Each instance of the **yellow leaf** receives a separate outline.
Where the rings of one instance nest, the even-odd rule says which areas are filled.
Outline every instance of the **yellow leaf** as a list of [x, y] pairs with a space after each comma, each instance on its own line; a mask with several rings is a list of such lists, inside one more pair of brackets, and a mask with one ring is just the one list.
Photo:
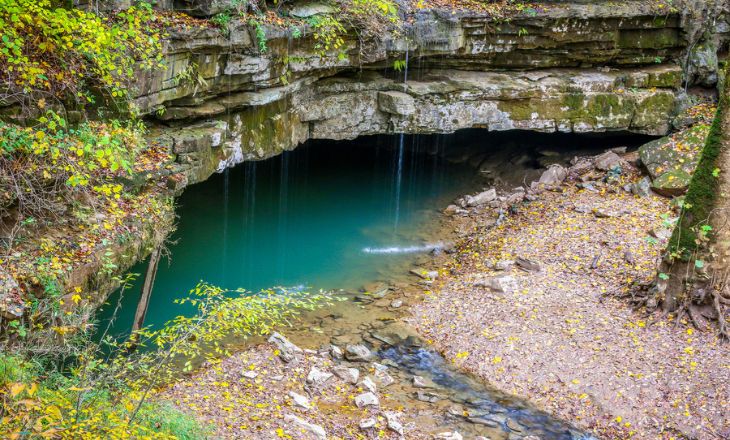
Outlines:
[[25, 384], [19, 383], [13, 383], [10, 387], [10, 393], [12, 397], [15, 397], [22, 392], [25, 388]]

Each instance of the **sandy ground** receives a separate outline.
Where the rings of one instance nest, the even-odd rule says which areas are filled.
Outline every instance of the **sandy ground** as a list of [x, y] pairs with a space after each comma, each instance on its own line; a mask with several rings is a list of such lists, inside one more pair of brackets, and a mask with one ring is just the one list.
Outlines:
[[[720, 343], [715, 329], [700, 333], [687, 323], [629, 308], [627, 297], [638, 284], [649, 282], [655, 272], [659, 255], [668, 234], [669, 200], [654, 196], [642, 198], [615, 187], [593, 191], [579, 189], [572, 183], [560, 188], [565, 192], [545, 192], [499, 226], [490, 228], [496, 215], [490, 209], [473, 211], [453, 221], [464, 237], [454, 261], [442, 271], [448, 275], [415, 309], [411, 323], [449, 359], [504, 391], [528, 398], [541, 408], [593, 432], [598, 438], [676, 439], [681, 438], [730, 439], [730, 345]], [[490, 269], [495, 263], [520, 257], [539, 263], [540, 272], [527, 272], [516, 267], [502, 271]], [[492, 277], [503, 277], [496, 289], [489, 287]]]

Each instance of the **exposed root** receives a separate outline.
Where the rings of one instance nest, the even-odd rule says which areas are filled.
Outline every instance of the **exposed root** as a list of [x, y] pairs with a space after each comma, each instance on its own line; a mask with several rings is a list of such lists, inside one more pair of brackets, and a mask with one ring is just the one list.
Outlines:
[[725, 314], [725, 307], [721, 303], [721, 297], [720, 293], [715, 293], [713, 302], [718, 318], [717, 316], [719, 331], [720, 339], [726, 342], [730, 340], [730, 336], [728, 335], [727, 326], [724, 314]]

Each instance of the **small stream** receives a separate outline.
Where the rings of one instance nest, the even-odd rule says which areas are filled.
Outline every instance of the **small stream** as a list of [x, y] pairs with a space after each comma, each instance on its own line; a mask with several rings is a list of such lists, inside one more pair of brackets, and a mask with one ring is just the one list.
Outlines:
[[[513, 397], [496, 392], [450, 366], [441, 356], [425, 347], [414, 332], [400, 322], [409, 302], [416, 301], [424, 289], [407, 271], [415, 265], [428, 263], [450, 240], [440, 223], [440, 211], [458, 196], [492, 186], [509, 189], [538, 179], [541, 168], [553, 163], [565, 163], [572, 155], [597, 153], [610, 146], [636, 146], [647, 140], [641, 137], [616, 135], [611, 137], [548, 135], [520, 132], [491, 133], [469, 129], [452, 135], [366, 137], [350, 142], [315, 141], [267, 161], [246, 163], [187, 189], [178, 201], [179, 226], [171, 238], [170, 257], [161, 260], [145, 323], [154, 327], [190, 310], [172, 303], [202, 280], [225, 288], [255, 291], [276, 286], [300, 289], [340, 290], [346, 299], [327, 309], [307, 314], [302, 325], [288, 333], [295, 342], [307, 346], [356, 343], [366, 343], [399, 380], [387, 391], [391, 397], [422, 415], [422, 423], [439, 430], [456, 429], [469, 439], [480, 434], [494, 440], [520, 438], [535, 435], [544, 440], [588, 439], [567, 424], [552, 418]], [[117, 291], [98, 315], [103, 329], [118, 301], [122, 304], [111, 331], [122, 338], [131, 327], [141, 285], [141, 278], [121, 298]], [[423, 376], [433, 384], [431, 390], [416, 389], [412, 384], [413, 375]], [[144, 273], [147, 262], [141, 262], [131, 272]], [[395, 297], [403, 299], [404, 307], [391, 307]], [[382, 294], [364, 296], [363, 290]]]

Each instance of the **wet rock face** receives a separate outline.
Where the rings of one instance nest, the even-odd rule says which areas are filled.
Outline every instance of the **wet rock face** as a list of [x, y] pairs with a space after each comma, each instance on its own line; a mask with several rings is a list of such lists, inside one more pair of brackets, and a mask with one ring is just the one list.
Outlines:
[[[166, 141], [172, 143], [188, 183], [194, 183], [245, 160], [262, 160], [293, 148], [308, 139], [351, 139], [364, 135], [398, 132], [419, 133], [448, 133], [460, 129], [478, 127], [493, 130], [525, 129], [547, 132], [597, 132], [622, 130], [662, 136], [669, 131], [683, 77], [681, 67], [698, 23], [721, 12], [708, 11], [700, 18], [676, 12], [658, 14], [644, 1], [626, 0], [615, 2], [562, 1], [534, 14], [523, 14], [497, 26], [486, 17], [472, 13], [429, 10], [418, 10], [402, 34], [409, 38], [387, 36], [362, 48], [357, 36], [346, 37], [342, 50], [345, 56], [317, 54], [308, 29], [294, 42], [289, 29], [265, 28], [268, 50], [262, 54], [250, 25], [233, 17], [226, 35], [214, 28], [171, 29], [166, 44], [166, 70], [139, 75], [134, 102], [142, 111], [172, 127]], [[722, 45], [718, 37], [694, 45], [692, 82], [709, 84], [717, 64], [712, 52]], [[231, 6], [232, 0], [176, 0], [170, 7], [207, 17]], [[286, 6], [290, 13], [307, 16], [324, 13], [327, 3], [295, 1]], [[408, 53], [408, 85], [403, 84], [404, 72], [386, 75], [379, 73], [392, 66], [392, 59], [405, 60]], [[214, 125], [220, 142], [212, 142], [209, 124]], [[206, 139], [200, 142], [190, 140], [197, 135]]]

